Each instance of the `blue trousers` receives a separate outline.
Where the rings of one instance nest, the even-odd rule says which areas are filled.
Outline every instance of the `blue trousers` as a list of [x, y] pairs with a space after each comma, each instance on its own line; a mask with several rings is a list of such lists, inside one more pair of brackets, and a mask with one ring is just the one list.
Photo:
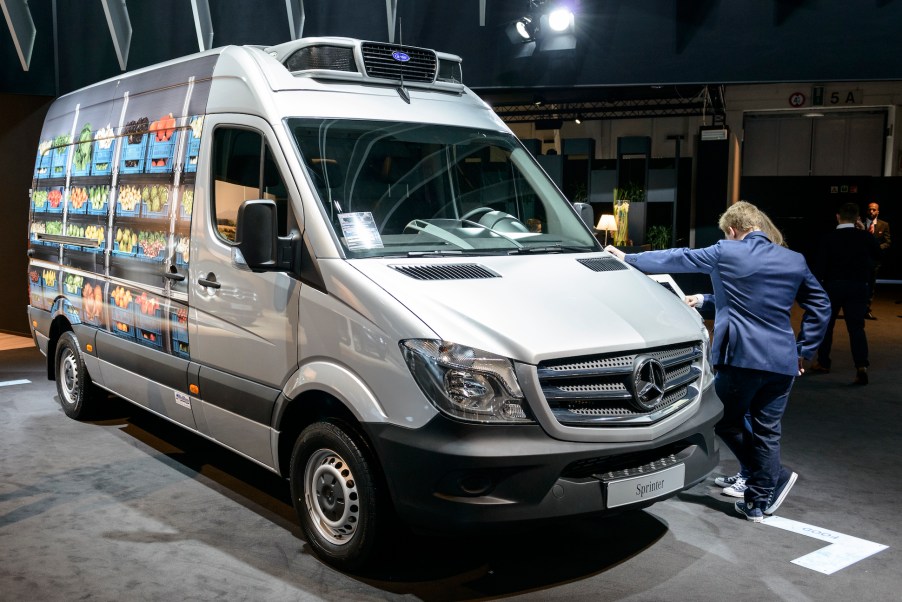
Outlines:
[[[728, 366], [719, 366], [715, 379], [715, 390], [724, 405], [724, 416], [715, 426], [715, 431], [737, 458], [741, 466], [749, 471], [745, 500], [761, 507], [767, 506], [782, 469], [780, 450], [781, 422], [795, 377], [771, 372]], [[744, 424], [747, 414], [749, 424]]]

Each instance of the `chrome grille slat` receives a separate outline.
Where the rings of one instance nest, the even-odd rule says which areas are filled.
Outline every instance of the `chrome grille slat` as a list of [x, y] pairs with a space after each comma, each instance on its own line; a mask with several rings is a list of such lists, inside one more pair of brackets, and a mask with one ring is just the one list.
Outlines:
[[[701, 342], [696, 342], [637, 352], [629, 351], [598, 356], [565, 359], [543, 362], [536, 368], [543, 394], [553, 414], [561, 424], [577, 426], [605, 426], [650, 424], [679, 410], [696, 396], [700, 388], [702, 349]], [[657, 358], [665, 368], [664, 398], [650, 411], [642, 411], [632, 403], [631, 385], [633, 364], [639, 355]]]

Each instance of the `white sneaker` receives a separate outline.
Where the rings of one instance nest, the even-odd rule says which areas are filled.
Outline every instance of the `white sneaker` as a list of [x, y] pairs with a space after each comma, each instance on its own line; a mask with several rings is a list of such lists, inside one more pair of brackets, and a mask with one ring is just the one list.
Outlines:
[[746, 485], [746, 480], [742, 478], [738, 478], [733, 485], [726, 487], [722, 490], [722, 494], [732, 497], [743, 498], [744, 494], [748, 487]]

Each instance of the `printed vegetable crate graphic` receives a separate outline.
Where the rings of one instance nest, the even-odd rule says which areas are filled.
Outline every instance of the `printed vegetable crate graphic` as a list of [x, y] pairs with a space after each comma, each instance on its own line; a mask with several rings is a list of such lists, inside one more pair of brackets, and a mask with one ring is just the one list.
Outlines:
[[84, 285], [84, 277], [73, 274], [66, 274], [63, 278], [63, 290], [74, 314], [80, 317], [82, 305], [82, 288]]
[[51, 153], [52, 157], [51, 164], [51, 177], [64, 177], [66, 174], [66, 164], [70, 150], [69, 146], [55, 148]]
[[139, 210], [142, 194], [142, 190], [136, 186], [125, 185], [119, 187], [118, 192], [115, 214], [123, 216], [138, 216]]
[[41, 274], [36, 268], [30, 269], [28, 274], [29, 282], [29, 304], [39, 309], [48, 309], [45, 300]]
[[83, 214], [87, 213], [88, 199], [88, 192], [86, 188], [78, 186], [72, 186], [69, 190], [68, 202], [69, 208], [69, 214]]
[[155, 217], [160, 218], [167, 217], [169, 213], [169, 200], [170, 190], [168, 186], [162, 185], [154, 185], [152, 186], [146, 186], [141, 189], [141, 197], [143, 206], [142, 213], [143, 217]]
[[189, 360], [188, 330], [187, 332], [187, 308], [171, 308], [169, 311], [171, 346], [172, 352], [178, 356]]
[[160, 232], [141, 231], [138, 235], [138, 244], [139, 250], [138, 257], [144, 259], [162, 262], [164, 258], [164, 252], [168, 244], [166, 235]]
[[85, 123], [76, 138], [75, 144], [72, 148], [73, 155], [72, 160], [72, 175], [78, 177], [89, 175], [91, 170], [93, 149], [93, 132], [90, 123]]
[[152, 173], [173, 171], [173, 161], [175, 146], [177, 138], [176, 121], [171, 112], [149, 125], [149, 143], [147, 171]]
[[104, 215], [108, 213], [108, 202], [110, 194], [110, 186], [102, 185], [100, 186], [92, 186], [87, 189], [88, 196], [87, 213], [93, 215]]
[[161, 350], [163, 346], [162, 331], [163, 322], [162, 317], [163, 312], [159, 299], [152, 295], [143, 292], [135, 300], [136, 309], [135, 311], [137, 331], [136, 338], [143, 344]]
[[113, 254], [123, 256], [136, 257], [139, 249], [138, 238], [138, 233], [128, 228], [116, 228], [115, 235], [115, 240], [113, 250]]
[[43, 153], [39, 151], [36, 159], [35, 168], [35, 178], [47, 178], [51, 176], [52, 152], [49, 150]]
[[145, 116], [136, 120], [130, 121], [123, 128], [124, 137], [121, 142], [119, 172], [127, 174], [142, 173], [144, 169], [147, 151], [149, 120]]
[[48, 189], [35, 188], [32, 193], [32, 206], [35, 211], [43, 211], [46, 209], [48, 202]]
[[104, 300], [103, 289], [102, 285], [96, 281], [85, 283], [82, 289], [82, 319], [86, 322], [94, 324], [100, 324], [102, 320]]
[[196, 172], [198, 159], [203, 121], [203, 116], [189, 118], [188, 142], [185, 157], [184, 172]]
[[62, 213], [63, 209], [63, 195], [64, 187], [54, 187], [47, 190], [47, 205], [45, 210], [50, 213]]
[[135, 143], [128, 142], [126, 138], [122, 146], [119, 169], [120, 173], [128, 174], [143, 173], [147, 147], [147, 135], [142, 135], [139, 142]]
[[131, 291], [118, 285], [111, 293], [109, 298], [110, 308], [110, 326], [113, 333], [123, 338], [134, 339], [136, 333], [134, 300]]
[[112, 173], [113, 147], [114, 139], [102, 139], [94, 142], [93, 156], [91, 164], [91, 175], [108, 175]]

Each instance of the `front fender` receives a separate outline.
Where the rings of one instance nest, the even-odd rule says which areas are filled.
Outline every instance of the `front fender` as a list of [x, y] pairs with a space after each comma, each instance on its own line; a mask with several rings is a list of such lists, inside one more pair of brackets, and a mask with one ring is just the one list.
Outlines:
[[384, 422], [387, 418], [387, 414], [377, 398], [362, 379], [344, 366], [329, 361], [315, 361], [302, 365], [288, 380], [282, 390], [283, 394], [278, 401], [273, 417], [273, 425], [281, 424], [282, 415], [290, 401], [308, 391], [318, 391], [327, 393], [342, 402], [354, 415], [359, 422]]

